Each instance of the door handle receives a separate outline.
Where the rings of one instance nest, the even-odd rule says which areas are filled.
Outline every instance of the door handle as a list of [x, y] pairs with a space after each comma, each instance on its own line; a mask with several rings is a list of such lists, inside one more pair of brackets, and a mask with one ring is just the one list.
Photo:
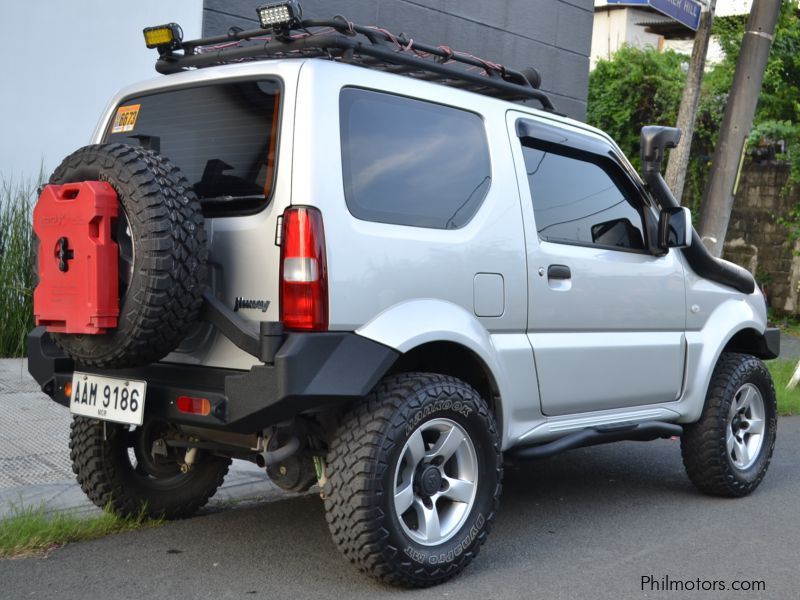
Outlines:
[[571, 279], [571, 272], [569, 267], [565, 265], [559, 265], [555, 264], [548, 267], [547, 273], [548, 279], [555, 280], [566, 280]]

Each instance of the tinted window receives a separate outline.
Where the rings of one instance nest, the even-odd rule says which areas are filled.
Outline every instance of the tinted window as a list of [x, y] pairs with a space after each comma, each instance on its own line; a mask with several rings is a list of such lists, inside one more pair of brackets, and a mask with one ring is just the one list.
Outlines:
[[191, 183], [201, 199], [222, 197], [260, 196], [262, 205], [270, 193], [274, 173], [279, 89], [278, 83], [269, 81], [249, 81], [219, 84], [160, 92], [126, 99], [117, 110], [106, 134], [106, 141], [139, 144], [158, 150], [176, 164]]
[[344, 89], [341, 94], [341, 127], [343, 174], [346, 202], [351, 213], [357, 218], [385, 223], [445, 229], [458, 228], [467, 223], [477, 211], [490, 186], [491, 176], [489, 153], [483, 123], [480, 117], [472, 113], [435, 104], [379, 93], [355, 89]]
[[640, 250], [645, 248], [641, 214], [622, 187], [615, 182], [602, 158], [583, 153], [555, 153], [552, 147], [541, 149], [525, 146], [523, 151], [533, 204], [537, 230], [541, 239], [556, 242], [574, 242]]

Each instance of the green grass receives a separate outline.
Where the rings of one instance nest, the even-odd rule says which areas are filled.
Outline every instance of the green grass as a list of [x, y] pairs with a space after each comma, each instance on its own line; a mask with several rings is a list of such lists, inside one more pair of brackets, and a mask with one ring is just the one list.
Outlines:
[[12, 180], [0, 180], [0, 322], [0, 358], [22, 356], [24, 352], [26, 334], [33, 326], [32, 297], [33, 290], [32, 269], [32, 238], [31, 217], [32, 207], [36, 196], [37, 184], [30, 182], [16, 182]]
[[791, 415], [800, 413], [800, 386], [790, 390], [785, 388], [792, 375], [797, 365], [796, 361], [781, 359], [777, 360], [765, 361], [773, 379], [777, 396], [779, 415]]
[[116, 533], [160, 525], [164, 521], [147, 519], [144, 515], [137, 518], [122, 518], [106, 511], [98, 515], [81, 516], [65, 512], [48, 513], [44, 506], [37, 508], [14, 508], [10, 517], [0, 521], [0, 559], [36, 555], [72, 542], [93, 539]]
[[796, 337], [800, 337], [800, 320], [799, 322], [796, 317], [794, 318], [787, 318], [780, 326], [783, 331], [791, 335]]
[[785, 333], [792, 335], [796, 337], [800, 337], [800, 316], [782, 313], [780, 313], [771, 308], [768, 311], [768, 320], [771, 325], [778, 327]]

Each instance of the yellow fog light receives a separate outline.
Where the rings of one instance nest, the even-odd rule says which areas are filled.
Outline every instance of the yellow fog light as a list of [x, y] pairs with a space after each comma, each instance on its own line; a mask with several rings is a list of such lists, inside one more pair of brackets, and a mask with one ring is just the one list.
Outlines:
[[145, 28], [143, 32], [147, 48], [172, 49], [178, 48], [182, 40], [182, 30], [180, 26], [175, 23]]

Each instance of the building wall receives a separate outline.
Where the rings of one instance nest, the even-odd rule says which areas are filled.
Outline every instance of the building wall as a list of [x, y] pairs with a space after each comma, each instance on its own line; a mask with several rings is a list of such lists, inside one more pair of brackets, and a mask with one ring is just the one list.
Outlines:
[[0, 100], [0, 180], [24, 181], [38, 176], [41, 165], [48, 175], [67, 154], [86, 144], [108, 100], [123, 86], [157, 76], [154, 68], [156, 52], [145, 47], [141, 30], [146, 26], [176, 21], [182, 25], [185, 35], [195, 37], [201, 33], [202, 0], [184, 0], [173, 2], [158, 0], [137, 0], [133, 11], [130, 4], [105, 0], [74, 0], [66, 3], [53, 0], [4, 1], [0, 23], [0, 51], [3, 57], [4, 82]]
[[[379, 25], [394, 32], [404, 32], [410, 37], [435, 45], [445, 45], [518, 69], [533, 64], [542, 76], [542, 89], [550, 94], [558, 110], [578, 119], [585, 118], [588, 84], [589, 55], [593, 16], [593, 0], [301, 0], [305, 18], [325, 18], [340, 14], [355, 22], [366, 25]], [[251, 0], [205, 0], [203, 31], [207, 35], [224, 33], [231, 25], [250, 28], [257, 25], [255, 8], [257, 4]]]
[[[693, 35], [687, 39], [669, 39], [647, 31], [647, 27], [636, 23], [658, 20], [667, 18], [655, 9], [642, 9], [616, 4], [610, 4], [605, 0], [594, 0], [595, 11], [590, 56], [590, 68], [594, 69], [599, 60], [608, 60], [624, 43], [643, 50], [648, 46], [662, 50], [669, 49], [690, 56], [693, 48]], [[717, 0], [715, 16], [720, 17], [748, 14], [754, 0]], [[718, 43], [712, 37], [706, 59], [707, 64], [713, 64], [723, 59], [723, 53]]]
[[800, 201], [800, 187], [786, 188], [790, 170], [786, 164], [748, 163], [743, 170], [735, 199], [725, 243], [723, 257], [746, 268], [756, 275], [758, 282], [765, 290], [769, 305], [779, 311], [792, 314], [800, 314], [800, 243], [790, 240], [787, 228], [777, 221], [776, 215], [787, 215]]
[[651, 47], [660, 48], [662, 37], [656, 34], [649, 33], [642, 27], [635, 23], [653, 19], [653, 13], [633, 8], [608, 7], [596, 11], [594, 15], [590, 58], [592, 70], [594, 68], [598, 60], [608, 60], [624, 43], [639, 48]]

